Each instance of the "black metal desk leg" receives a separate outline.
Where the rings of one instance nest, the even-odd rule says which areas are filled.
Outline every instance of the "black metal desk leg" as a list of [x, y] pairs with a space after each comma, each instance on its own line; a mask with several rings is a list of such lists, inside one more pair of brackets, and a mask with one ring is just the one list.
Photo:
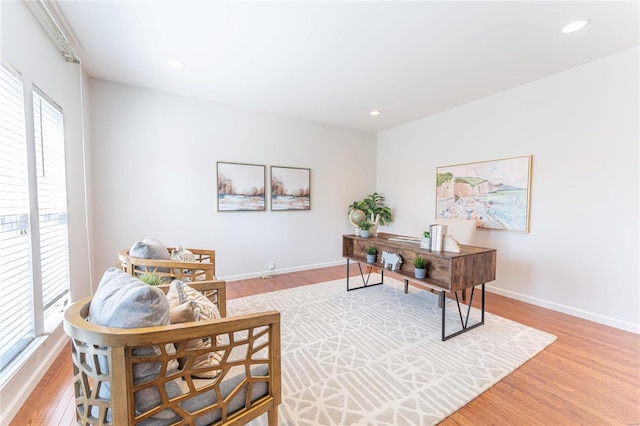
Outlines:
[[346, 281], [347, 287], [347, 291], [357, 290], [363, 288], [370, 287], [383, 284], [384, 278], [384, 273], [381, 274], [381, 281], [377, 283], [369, 283], [369, 279], [374, 268], [371, 264], [366, 264], [370, 267], [365, 277], [365, 273], [363, 272], [361, 263], [357, 262], [359, 270], [360, 276], [363, 282], [362, 286], [351, 288], [349, 284], [350, 276], [349, 278], [350, 270], [349, 266], [351, 261], [347, 258], [347, 277]]
[[349, 286], [350, 272], [349, 263], [350, 265], [350, 261], [347, 257], [346, 267], [346, 271], [347, 271], [346, 275], [347, 275], [346, 279], [347, 291], [349, 290]]
[[442, 341], [446, 341], [445, 334], [446, 312], [446, 306], [445, 293], [446, 292], [442, 291], [438, 294], [438, 302], [442, 309], [442, 322], [441, 327], [442, 337]]
[[484, 282], [481, 286], [481, 320], [471, 325], [468, 324], [472, 308], [473, 299], [475, 291], [475, 286], [471, 287], [471, 291], [469, 301], [467, 308], [466, 316], [463, 317], [457, 292], [455, 292], [457, 306], [460, 318], [461, 328], [462, 329], [447, 336], [445, 332], [446, 312], [445, 306], [444, 291], [441, 292], [439, 296], [439, 303], [442, 302], [442, 342], [484, 324], [485, 312], [485, 286]]

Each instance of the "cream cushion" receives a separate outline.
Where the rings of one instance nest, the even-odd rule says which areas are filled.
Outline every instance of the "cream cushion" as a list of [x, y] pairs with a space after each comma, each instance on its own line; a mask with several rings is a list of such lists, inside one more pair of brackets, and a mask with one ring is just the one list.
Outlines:
[[184, 262], [196, 262], [195, 256], [192, 252], [188, 250], [183, 248], [182, 246], [179, 246], [173, 250], [170, 255], [170, 259], [175, 261]]
[[[179, 323], [193, 321], [198, 321], [220, 319], [220, 314], [217, 306], [201, 293], [179, 280], [174, 280], [171, 284], [167, 296], [171, 309], [171, 319], [172, 323]], [[200, 378], [215, 378], [221, 370], [212, 368], [219, 366], [222, 358], [222, 352], [212, 351], [196, 357], [195, 357], [190, 365], [193, 370], [198, 370], [202, 369], [202, 371], [192, 371], [192, 376]], [[211, 347], [211, 342], [200, 339], [194, 339], [186, 343], [185, 351], [202, 349]], [[189, 357], [179, 357], [180, 368], [182, 368], [188, 363]], [[216, 336], [216, 341], [218, 346], [223, 345], [223, 340], [221, 336]]]

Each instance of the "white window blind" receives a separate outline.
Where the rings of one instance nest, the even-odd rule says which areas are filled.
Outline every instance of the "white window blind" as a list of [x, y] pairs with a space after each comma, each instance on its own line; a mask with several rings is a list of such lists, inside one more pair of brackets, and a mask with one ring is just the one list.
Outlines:
[[[25, 119], [23, 83], [20, 74], [5, 63], [0, 61], [0, 256], [2, 268], [0, 272], [0, 284], [3, 292], [0, 298], [0, 373], [4, 370], [20, 352], [45, 331], [45, 324], [59, 317], [50, 315], [61, 312], [69, 297], [69, 271], [67, 209], [63, 110], [34, 85], [33, 92], [33, 121]], [[33, 146], [27, 145], [25, 128], [33, 124]], [[31, 227], [30, 218], [38, 216], [37, 226]]]
[[69, 288], [67, 208], [63, 113], [61, 108], [36, 87], [34, 87], [33, 98], [35, 154], [36, 163], [41, 265], [43, 306], [45, 317], [51, 312], [61, 310], [68, 300]]
[[33, 310], [33, 287], [31, 253], [29, 230], [29, 198], [23, 86], [20, 75], [3, 63], [0, 67], [1, 72], [0, 79], [0, 258], [2, 262], [0, 273], [0, 280], [3, 295], [0, 299], [0, 372], [35, 336]]

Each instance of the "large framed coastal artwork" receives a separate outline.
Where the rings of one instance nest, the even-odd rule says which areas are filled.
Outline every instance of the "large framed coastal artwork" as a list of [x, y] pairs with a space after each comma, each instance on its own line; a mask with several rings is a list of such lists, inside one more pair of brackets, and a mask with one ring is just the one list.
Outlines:
[[478, 228], [506, 230], [529, 232], [532, 155], [518, 157], [438, 167], [436, 183], [436, 218], [453, 218], [475, 220]]
[[219, 212], [238, 211], [265, 211], [265, 173], [266, 167], [263, 165], [217, 162], [217, 184], [218, 196], [217, 203]]
[[271, 211], [300, 210], [310, 210], [310, 169], [304, 168], [283, 167], [271, 166]]

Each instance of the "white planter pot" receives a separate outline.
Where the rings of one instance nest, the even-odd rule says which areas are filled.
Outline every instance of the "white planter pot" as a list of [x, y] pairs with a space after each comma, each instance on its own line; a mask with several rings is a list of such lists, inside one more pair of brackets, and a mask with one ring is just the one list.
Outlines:
[[430, 249], [431, 247], [431, 239], [429, 238], [421, 238], [420, 243], [420, 247], [424, 249]]
[[426, 269], [421, 269], [415, 268], [414, 270], [415, 278], [422, 279], [426, 278]]

